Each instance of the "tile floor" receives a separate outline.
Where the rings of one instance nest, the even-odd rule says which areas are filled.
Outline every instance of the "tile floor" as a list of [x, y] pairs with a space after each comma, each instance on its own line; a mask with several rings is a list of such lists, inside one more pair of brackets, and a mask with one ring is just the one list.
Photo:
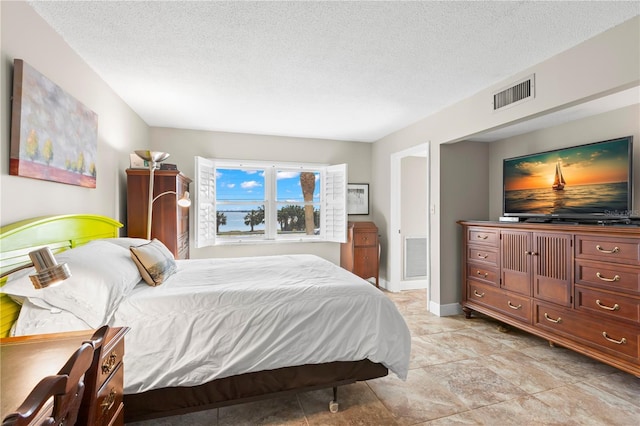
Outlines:
[[640, 426], [640, 379], [563, 348], [549, 346], [546, 341], [514, 329], [507, 333], [498, 331], [498, 323], [490, 319], [476, 318], [468, 320], [462, 316], [438, 317], [426, 312], [424, 291], [410, 291], [396, 294], [387, 293], [403, 314], [412, 333], [412, 352], [409, 376], [405, 383], [393, 375], [339, 388], [340, 411], [334, 414], [328, 412], [328, 403], [332, 397], [331, 389], [303, 393], [290, 397], [228, 407], [184, 415], [128, 424], [127, 426], [204, 425], [210, 426], [273, 425], [299, 426], [332, 425], [520, 425], [605, 425]]

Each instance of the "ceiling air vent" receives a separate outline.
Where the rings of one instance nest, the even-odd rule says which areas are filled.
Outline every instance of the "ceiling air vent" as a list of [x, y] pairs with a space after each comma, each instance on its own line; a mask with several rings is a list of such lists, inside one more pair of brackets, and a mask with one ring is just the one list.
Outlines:
[[534, 97], [534, 76], [533, 74], [509, 87], [494, 94], [493, 97], [493, 109], [494, 111], [526, 101]]

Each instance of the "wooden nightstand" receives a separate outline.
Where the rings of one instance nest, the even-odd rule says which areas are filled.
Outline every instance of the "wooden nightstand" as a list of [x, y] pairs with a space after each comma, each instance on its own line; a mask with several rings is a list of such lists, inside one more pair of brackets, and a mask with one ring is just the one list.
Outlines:
[[[0, 339], [0, 390], [2, 397], [0, 403], [0, 419], [14, 411], [24, 400], [29, 393], [42, 378], [56, 374], [82, 342], [91, 340], [94, 330], [4, 338]], [[123, 370], [122, 358], [124, 354], [124, 336], [129, 329], [125, 327], [115, 327], [109, 329], [101, 348], [95, 352], [92, 365], [85, 375], [85, 390], [77, 425], [124, 425], [123, 394]]]
[[378, 229], [373, 222], [349, 222], [348, 227], [347, 242], [341, 245], [341, 261], [340, 266], [349, 271], [365, 279], [375, 278], [376, 287], [379, 287], [379, 252]]

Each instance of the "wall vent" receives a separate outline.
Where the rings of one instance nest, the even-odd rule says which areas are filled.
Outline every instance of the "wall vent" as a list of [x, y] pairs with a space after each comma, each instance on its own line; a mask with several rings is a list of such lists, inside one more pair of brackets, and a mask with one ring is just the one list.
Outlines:
[[534, 74], [533, 74], [507, 88], [493, 94], [493, 110], [495, 111], [516, 104], [518, 104], [531, 99], [535, 97], [534, 86], [535, 88], [534, 79]]
[[424, 237], [406, 237], [404, 251], [405, 256], [404, 269], [404, 279], [412, 279], [423, 278], [427, 276], [427, 239]]

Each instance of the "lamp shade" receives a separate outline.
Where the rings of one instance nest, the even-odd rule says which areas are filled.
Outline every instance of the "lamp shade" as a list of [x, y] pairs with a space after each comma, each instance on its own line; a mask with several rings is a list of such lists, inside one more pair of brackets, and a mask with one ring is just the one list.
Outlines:
[[191, 203], [190, 195], [188, 191], [184, 191], [183, 195], [177, 202], [178, 205], [182, 207], [190, 207]]
[[144, 150], [135, 150], [136, 155], [145, 160], [153, 164], [164, 161], [168, 158], [170, 154], [164, 152]]
[[70, 277], [71, 275], [68, 265], [65, 263], [59, 265], [48, 247], [43, 247], [43, 248], [30, 252], [29, 256], [34, 265], [37, 273], [29, 276], [35, 288], [40, 289], [56, 285]]

